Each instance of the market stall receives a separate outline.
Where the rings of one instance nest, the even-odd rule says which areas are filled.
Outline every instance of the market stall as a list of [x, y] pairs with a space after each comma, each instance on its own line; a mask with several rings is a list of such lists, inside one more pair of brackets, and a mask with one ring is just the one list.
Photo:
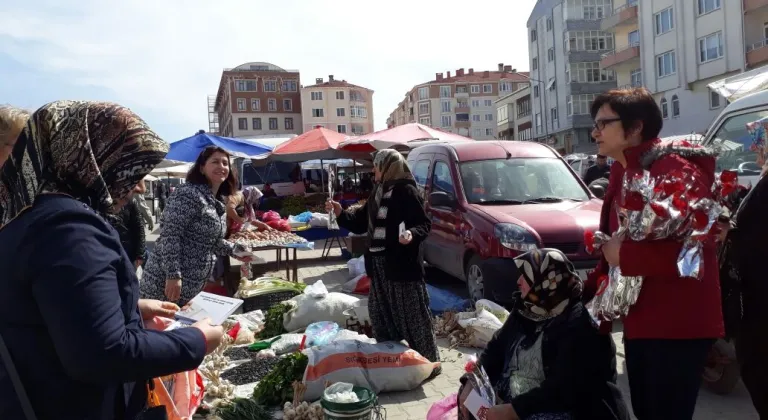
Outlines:
[[360, 136], [350, 138], [338, 145], [338, 149], [346, 153], [356, 152], [361, 153], [372, 153], [378, 150], [390, 148], [394, 148], [398, 149], [403, 148], [407, 149], [420, 142], [427, 141], [460, 142], [473, 141], [473, 139], [456, 134], [447, 132], [417, 123], [410, 123]]

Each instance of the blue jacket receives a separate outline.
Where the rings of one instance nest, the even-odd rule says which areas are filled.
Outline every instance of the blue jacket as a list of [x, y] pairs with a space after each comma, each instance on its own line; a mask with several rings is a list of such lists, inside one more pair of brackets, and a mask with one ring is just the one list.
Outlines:
[[[187, 328], [165, 333], [144, 329], [138, 309], [139, 284], [132, 263], [125, 254], [116, 231], [90, 208], [71, 198], [60, 195], [46, 195], [37, 199], [35, 205], [0, 230], [0, 329], [39, 420], [52, 419], [135, 419], [146, 403], [146, 379], [194, 369], [201, 363], [205, 353], [205, 340], [198, 329]], [[0, 360], [0, 419], [23, 419], [19, 402], [4, 364]]]

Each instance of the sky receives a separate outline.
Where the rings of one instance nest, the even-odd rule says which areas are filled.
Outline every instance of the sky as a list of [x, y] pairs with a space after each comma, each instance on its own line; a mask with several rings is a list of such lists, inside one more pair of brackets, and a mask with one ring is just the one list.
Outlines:
[[536, 0], [418, 0], [390, 0], [385, 2], [296, 0], [130, 0], [29, 0], [4, 2], [0, 16], [0, 102], [35, 110], [47, 102], [63, 99], [108, 100], [130, 107], [169, 143], [208, 129], [207, 96], [217, 92], [222, 70], [250, 62], [269, 62], [285, 69], [299, 69], [303, 85], [313, 84], [315, 78], [333, 76], [374, 90], [375, 130], [386, 128], [386, 118], [414, 85], [434, 79], [436, 73], [459, 69], [493, 70], [502, 62], [524, 72], [529, 69], [526, 22]]

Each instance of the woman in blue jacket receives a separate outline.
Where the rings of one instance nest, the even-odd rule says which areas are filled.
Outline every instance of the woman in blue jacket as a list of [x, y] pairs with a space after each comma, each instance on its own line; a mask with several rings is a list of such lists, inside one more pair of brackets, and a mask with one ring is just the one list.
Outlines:
[[97, 212], [117, 212], [130, 198], [132, 189], [163, 159], [169, 148], [139, 117], [124, 107], [107, 103], [62, 101], [46, 105], [30, 116], [0, 174], [0, 295], [0, 334], [9, 352], [0, 361], [0, 419], [137, 419], [147, 405], [148, 379], [197, 368], [206, 354], [218, 345], [223, 331], [206, 321], [187, 328], [166, 332], [144, 330], [142, 320], [164, 311], [161, 301], [139, 301], [139, 285], [132, 262], [122, 248], [118, 234]]

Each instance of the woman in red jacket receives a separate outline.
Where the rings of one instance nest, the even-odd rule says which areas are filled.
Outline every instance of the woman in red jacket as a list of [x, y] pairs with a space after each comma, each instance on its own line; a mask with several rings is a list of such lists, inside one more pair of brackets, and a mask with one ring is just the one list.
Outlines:
[[[678, 275], [676, 261], [683, 242], [672, 239], [633, 241], [615, 236], [602, 247], [602, 260], [585, 285], [587, 300], [594, 296], [598, 277], [606, 273], [609, 266], [619, 266], [623, 275], [645, 277], [639, 297], [623, 321], [626, 360], [633, 410], [638, 420], [653, 419], [691, 419], [694, 412], [703, 370], [709, 349], [715, 340], [724, 334], [715, 244], [712, 240], [704, 245], [702, 262], [703, 279], [682, 278]], [[661, 112], [649, 91], [644, 88], [612, 90], [597, 97], [590, 108], [595, 123], [592, 135], [596, 140], [599, 153], [614, 159], [601, 216], [600, 231], [612, 234], [619, 228], [616, 208], [622, 201], [622, 182], [625, 172], [648, 170], [654, 178], [678, 169], [694, 176], [694, 188], [700, 196], [709, 194], [714, 180], [715, 158], [709, 150], [685, 143], [661, 144], [658, 135], [662, 127]]]

